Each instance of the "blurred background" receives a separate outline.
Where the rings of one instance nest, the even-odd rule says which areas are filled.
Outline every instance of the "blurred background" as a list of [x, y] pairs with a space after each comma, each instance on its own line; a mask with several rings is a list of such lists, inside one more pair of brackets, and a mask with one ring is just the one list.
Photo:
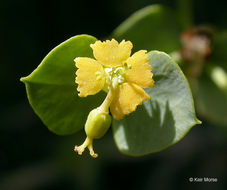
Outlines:
[[[227, 126], [223, 127], [212, 125], [198, 115], [203, 124], [195, 126], [183, 139], [175, 145], [161, 152], [141, 157], [130, 157], [123, 155], [117, 150], [112, 137], [111, 129], [106, 136], [95, 142], [95, 150], [100, 154], [96, 160], [85, 154], [81, 157], [73, 152], [74, 145], [82, 142], [85, 136], [83, 131], [71, 136], [57, 136], [49, 131], [35, 114], [29, 105], [26, 95], [24, 84], [19, 81], [20, 77], [26, 76], [32, 72], [51, 49], [72, 36], [79, 34], [89, 34], [101, 39], [108, 37], [117, 26], [134, 12], [148, 5], [158, 3], [175, 9], [178, 1], [164, 0], [120, 0], [98, 1], [76, 0], [52, 1], [33, 0], [9, 1], [4, 0], [0, 2], [1, 46], [0, 81], [1, 85], [0, 136], [0, 190], [26, 190], [99, 189], [191, 189], [193, 185], [200, 189], [214, 189], [221, 190], [227, 188]], [[221, 30], [227, 29], [227, 1], [223, 0], [210, 1], [204, 0], [193, 1], [193, 15], [195, 24], [210, 24]], [[218, 183], [189, 183], [189, 177], [213, 177], [218, 179]]]

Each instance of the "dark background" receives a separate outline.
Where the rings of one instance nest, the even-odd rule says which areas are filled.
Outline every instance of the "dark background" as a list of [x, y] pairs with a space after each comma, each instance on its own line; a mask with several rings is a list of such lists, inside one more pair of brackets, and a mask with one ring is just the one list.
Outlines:
[[[212, 125], [202, 119], [203, 125], [196, 126], [188, 133], [184, 139], [175, 145], [159, 153], [137, 158], [122, 155], [115, 146], [110, 129], [105, 137], [95, 142], [95, 150], [100, 153], [98, 159], [93, 159], [86, 153], [82, 157], [78, 156], [72, 151], [75, 144], [80, 144], [85, 136], [83, 131], [75, 135], [67, 136], [58, 136], [48, 131], [30, 107], [26, 95], [24, 85], [19, 81], [20, 77], [29, 75], [38, 65], [47, 53], [58, 44], [77, 34], [89, 34], [101, 39], [107, 37], [120, 23], [137, 10], [151, 4], [160, 3], [176, 9], [176, 2], [168, 0], [103, 0], [99, 1], [75, 0], [54, 1], [30, 0], [15, 1], [11, 0], [0, 2], [1, 35], [0, 80], [1, 87], [0, 164], [0, 190], [28, 190], [97, 189], [190, 189], [194, 186], [199, 189], [225, 189], [227, 185], [227, 159], [226, 142], [227, 132], [225, 128]], [[194, 4], [194, 20], [196, 24], [206, 23], [213, 25], [219, 29], [227, 29], [227, 1], [223, 0], [210, 1], [204, 0], [196, 0]], [[213, 177], [218, 178], [218, 183], [189, 183], [189, 177]]]

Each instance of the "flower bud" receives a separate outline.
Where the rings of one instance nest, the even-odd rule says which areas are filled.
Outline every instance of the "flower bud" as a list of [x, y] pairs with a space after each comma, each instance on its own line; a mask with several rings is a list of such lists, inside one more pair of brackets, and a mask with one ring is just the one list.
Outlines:
[[111, 122], [111, 117], [109, 114], [109, 113], [102, 112], [99, 108], [97, 108], [93, 110], [89, 113], [87, 120], [85, 124], [85, 131], [88, 137], [93, 138], [91, 139], [96, 139], [100, 138], [106, 133], [110, 126]]

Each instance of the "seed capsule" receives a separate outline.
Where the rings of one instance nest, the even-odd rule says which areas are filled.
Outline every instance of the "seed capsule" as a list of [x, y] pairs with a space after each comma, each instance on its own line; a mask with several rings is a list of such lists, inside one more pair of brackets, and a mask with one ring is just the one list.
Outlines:
[[89, 113], [87, 120], [85, 124], [85, 131], [88, 137], [92, 138], [93, 139], [98, 139], [100, 138], [106, 133], [110, 126], [111, 122], [111, 115], [110, 117], [109, 113], [105, 113], [101, 112], [99, 108], [97, 108], [93, 110]]

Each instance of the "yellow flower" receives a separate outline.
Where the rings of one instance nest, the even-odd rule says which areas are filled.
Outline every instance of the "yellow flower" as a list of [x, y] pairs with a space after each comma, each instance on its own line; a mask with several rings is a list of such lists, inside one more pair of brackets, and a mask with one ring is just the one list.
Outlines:
[[117, 120], [121, 119], [126, 115], [136, 110], [136, 107], [146, 100], [150, 98], [148, 94], [142, 88], [150, 88], [154, 86], [152, 70], [151, 66], [148, 64], [149, 60], [145, 50], [138, 51], [131, 56], [132, 42], [123, 40], [120, 44], [114, 39], [110, 41], [108, 40], [104, 42], [98, 41], [91, 45], [95, 59], [84, 57], [80, 57], [75, 59], [77, 69], [76, 76], [77, 74], [75, 82], [78, 84], [79, 97], [84, 97], [95, 94], [102, 90], [106, 91], [107, 95], [101, 106], [91, 111], [88, 116], [85, 126], [85, 131], [87, 136], [83, 144], [75, 147], [74, 151], [80, 155], [84, 152], [85, 148], [88, 148], [91, 156], [95, 158], [99, 155], [93, 151], [93, 139], [101, 138], [106, 132], [110, 126], [111, 122], [111, 117], [109, 114], [109, 107], [112, 114], [113, 118]]
[[122, 119], [126, 115], [136, 110], [137, 106], [142, 104], [142, 102], [150, 98], [148, 94], [142, 88], [150, 88], [154, 86], [154, 82], [152, 78], [152, 67], [148, 64], [149, 60], [145, 50], [141, 50], [135, 53], [130, 57], [133, 44], [129, 41], [123, 41], [119, 44], [116, 40], [112, 39], [111, 41], [108, 40], [104, 42], [98, 41], [91, 45], [95, 59], [83, 57], [75, 58], [76, 66], [78, 69], [76, 73], [76, 82], [78, 85], [79, 96], [84, 97], [95, 94], [102, 90], [109, 91], [112, 89], [112, 92], [108, 102], [105, 106], [111, 111], [113, 118], [117, 120]]

